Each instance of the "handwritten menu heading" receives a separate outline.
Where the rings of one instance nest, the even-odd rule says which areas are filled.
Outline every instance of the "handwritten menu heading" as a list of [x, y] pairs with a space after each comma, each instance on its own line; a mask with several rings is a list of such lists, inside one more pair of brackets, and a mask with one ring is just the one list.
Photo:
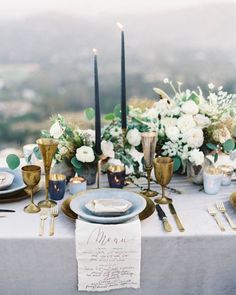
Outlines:
[[81, 220], [77, 220], [76, 225], [76, 254], [78, 265], [78, 287], [79, 291], [85, 290], [88, 291], [106, 291], [114, 289], [127, 288], [139, 288], [140, 286], [141, 243], [141, 231], [140, 222], [138, 219], [124, 224], [110, 225], [93, 224]]

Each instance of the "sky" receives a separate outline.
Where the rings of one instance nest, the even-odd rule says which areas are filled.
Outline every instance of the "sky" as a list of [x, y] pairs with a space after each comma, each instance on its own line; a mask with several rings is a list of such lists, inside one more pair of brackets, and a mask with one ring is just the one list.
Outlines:
[[122, 13], [135, 14], [152, 11], [151, 12], [169, 9], [177, 9], [186, 6], [197, 5], [201, 5], [209, 3], [215, 3], [236, 2], [236, 0], [0, 0], [0, 15], [1, 19], [10, 19], [23, 18], [34, 14], [48, 12], [60, 12], [84, 15], [118, 14]]

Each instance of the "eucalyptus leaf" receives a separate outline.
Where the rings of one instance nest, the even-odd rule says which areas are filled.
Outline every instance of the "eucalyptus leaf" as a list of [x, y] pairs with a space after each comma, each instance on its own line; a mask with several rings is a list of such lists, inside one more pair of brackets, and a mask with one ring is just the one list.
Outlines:
[[18, 156], [14, 154], [9, 154], [6, 159], [7, 164], [9, 168], [13, 170], [19, 167], [20, 163], [20, 160]]
[[81, 169], [83, 165], [80, 161], [78, 161], [76, 157], [73, 157], [71, 160], [72, 165], [77, 169]]
[[105, 115], [104, 118], [105, 120], [110, 121], [114, 120], [115, 118], [115, 117], [114, 113], [109, 113]]
[[35, 155], [38, 160], [42, 160], [42, 156], [40, 151], [38, 147], [35, 147], [33, 150], [33, 151]]
[[209, 143], [207, 143], [206, 146], [211, 150], [217, 150], [218, 148], [215, 144]]
[[176, 157], [173, 157], [174, 163], [174, 167], [173, 168], [174, 172], [178, 171], [181, 166], [181, 160], [178, 156], [174, 156]]
[[113, 112], [115, 116], [116, 117], [120, 118], [121, 116], [121, 105], [119, 104], [117, 104], [114, 108]]
[[92, 120], [95, 116], [95, 110], [91, 107], [87, 108], [86, 107], [85, 112], [86, 117], [88, 120]]
[[215, 153], [214, 156], [214, 162], [216, 163], [218, 159], [218, 153]]
[[232, 139], [228, 139], [223, 145], [223, 148], [225, 152], [229, 152], [233, 150], [235, 148], [235, 144], [233, 140]]

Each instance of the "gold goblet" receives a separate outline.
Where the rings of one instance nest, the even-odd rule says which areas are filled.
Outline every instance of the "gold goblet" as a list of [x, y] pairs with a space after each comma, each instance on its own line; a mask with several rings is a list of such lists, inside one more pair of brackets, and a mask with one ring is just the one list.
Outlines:
[[46, 195], [45, 200], [39, 202], [38, 204], [40, 208], [49, 208], [56, 205], [56, 201], [49, 200], [48, 196], [49, 178], [50, 171], [53, 158], [56, 152], [58, 145], [58, 141], [54, 139], [46, 138], [41, 138], [36, 141], [38, 145], [43, 158], [44, 165], [45, 171], [45, 183]]
[[171, 199], [166, 196], [165, 195], [165, 185], [166, 187], [169, 183], [172, 177], [173, 173], [173, 163], [174, 165], [173, 159], [172, 159], [169, 157], [159, 157], [154, 159], [154, 167], [155, 175], [157, 182], [161, 185], [162, 189], [162, 196], [159, 198], [155, 199], [155, 202], [159, 204], [167, 204], [171, 202]]
[[33, 201], [33, 188], [40, 182], [41, 176], [41, 169], [39, 166], [33, 165], [27, 165], [22, 167], [22, 174], [23, 180], [30, 192], [30, 197], [31, 201], [29, 205], [28, 205], [24, 208], [24, 212], [29, 213], [36, 213], [40, 211], [40, 209]]
[[155, 153], [157, 138], [156, 139], [157, 135], [156, 132], [145, 132], [141, 134], [141, 138], [144, 156], [144, 162], [147, 173], [148, 184], [148, 188], [141, 193], [147, 197], [153, 197], [157, 195], [157, 192], [151, 190], [150, 187], [150, 183], [151, 173], [153, 166], [153, 160]]

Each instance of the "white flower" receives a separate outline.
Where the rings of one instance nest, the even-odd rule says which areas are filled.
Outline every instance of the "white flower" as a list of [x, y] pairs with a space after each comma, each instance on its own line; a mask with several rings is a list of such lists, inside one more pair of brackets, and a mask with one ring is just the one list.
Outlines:
[[161, 119], [161, 126], [162, 124], [165, 128], [169, 127], [172, 127], [177, 125], [177, 118], [167, 117], [165, 117]]
[[204, 140], [203, 131], [199, 128], [191, 128], [193, 129], [189, 129], [185, 134], [184, 132], [183, 139], [190, 147], [194, 148], [198, 148], [202, 146]]
[[163, 81], [165, 84], [169, 83], [169, 79], [168, 78], [164, 78]]
[[220, 143], [222, 144], [229, 139], [231, 139], [231, 135], [230, 132], [227, 127], [221, 127], [221, 128], [214, 130], [212, 136], [215, 141]]
[[180, 133], [178, 128], [174, 126], [169, 126], [171, 127], [167, 127], [165, 131], [166, 131], [166, 134], [169, 139], [173, 142], [175, 142], [179, 139]]
[[210, 119], [204, 115], [200, 114], [196, 114], [198, 115], [194, 116], [194, 119], [198, 127], [202, 128], [202, 129], [210, 125], [211, 123]]
[[54, 138], [57, 139], [61, 137], [64, 131], [64, 129], [63, 129], [58, 121], [56, 121], [51, 127], [49, 133], [50, 131], [50, 135]]
[[143, 172], [143, 162], [142, 164], [143, 153], [140, 152], [136, 150], [137, 149], [133, 146], [132, 146], [129, 152], [129, 153], [135, 161], [139, 163], [139, 171], [142, 172]]
[[198, 150], [199, 149], [195, 149], [191, 151], [190, 150], [189, 157], [189, 161], [195, 165], [202, 165], [204, 161], [204, 156], [203, 152]]
[[155, 119], [158, 118], [158, 113], [156, 109], [154, 108], [149, 108], [151, 109], [147, 109], [143, 114], [142, 117], [146, 118], [147, 117], [151, 119]]
[[60, 146], [58, 147], [59, 151], [59, 154], [62, 155], [62, 156], [67, 154], [68, 150], [65, 146]]
[[192, 115], [196, 115], [199, 111], [199, 108], [196, 103], [192, 100], [187, 100], [189, 101], [184, 102], [181, 108], [181, 111], [184, 113]]
[[112, 142], [110, 142], [103, 140], [101, 143], [101, 148], [103, 155], [110, 158], [114, 158], [115, 155], [114, 150], [114, 146]]
[[214, 89], [215, 85], [213, 83], [209, 83], [208, 86], [208, 87], [210, 90]]
[[178, 117], [177, 125], [181, 132], [183, 132], [183, 133], [192, 128], [196, 126], [196, 124], [194, 120], [192, 115], [185, 114], [183, 115], [179, 118]]
[[139, 130], [135, 128], [130, 130], [129, 130], [126, 137], [130, 145], [134, 146], [138, 146], [140, 144], [141, 140], [141, 136], [139, 131], [137, 131]]
[[76, 157], [78, 161], [85, 163], [89, 163], [94, 161], [95, 160], [95, 156], [92, 148], [88, 146], [83, 146], [79, 148], [77, 148], [76, 153]]
[[114, 137], [119, 137], [122, 133], [121, 128], [116, 126], [112, 128], [111, 127], [110, 134]]
[[218, 91], [221, 91], [223, 88], [223, 86], [219, 86], [218, 89]]

